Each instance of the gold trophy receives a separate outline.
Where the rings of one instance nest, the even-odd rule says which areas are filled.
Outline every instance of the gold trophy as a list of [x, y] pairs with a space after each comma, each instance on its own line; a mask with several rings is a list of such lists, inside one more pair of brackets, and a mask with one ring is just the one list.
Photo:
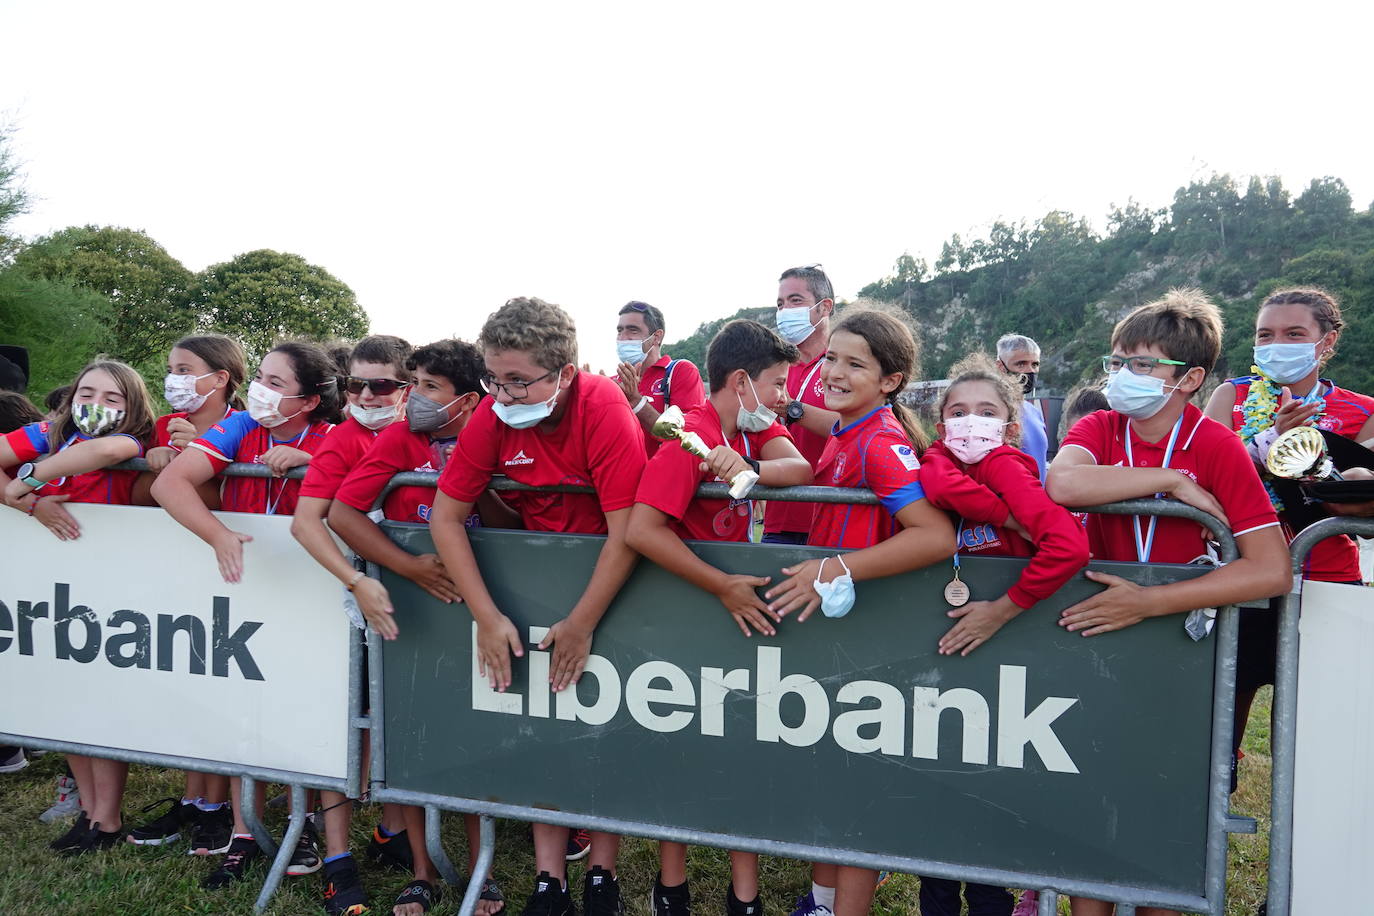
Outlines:
[[[684, 430], [684, 416], [680, 408], [674, 405], [663, 411], [652, 427], [652, 433], [657, 439], [665, 440], [676, 439], [681, 446], [691, 454], [704, 459], [711, 450], [696, 433]], [[729, 495], [736, 500], [744, 499], [758, 481], [760, 476], [751, 469], [745, 469], [736, 474], [729, 482]]]
[[1276, 477], [1310, 483], [1332, 480], [1339, 481], [1344, 479], [1336, 469], [1328, 456], [1325, 439], [1317, 429], [1307, 426], [1300, 426], [1279, 435], [1270, 448], [1265, 463], [1268, 470]]

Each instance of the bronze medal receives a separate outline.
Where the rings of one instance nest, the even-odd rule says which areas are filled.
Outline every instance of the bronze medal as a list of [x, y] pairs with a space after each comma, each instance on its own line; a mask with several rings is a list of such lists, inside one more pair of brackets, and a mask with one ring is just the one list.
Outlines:
[[949, 606], [957, 608], [966, 604], [970, 598], [970, 591], [967, 585], [961, 581], [956, 571], [955, 578], [945, 585], [943, 595]]

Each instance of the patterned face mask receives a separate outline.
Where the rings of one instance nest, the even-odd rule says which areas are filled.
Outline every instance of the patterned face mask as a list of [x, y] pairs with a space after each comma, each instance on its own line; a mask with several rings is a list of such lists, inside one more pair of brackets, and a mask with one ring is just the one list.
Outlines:
[[72, 408], [72, 419], [77, 428], [84, 434], [91, 437], [97, 437], [115, 428], [124, 419], [125, 411], [97, 403], [79, 404], [73, 403]]

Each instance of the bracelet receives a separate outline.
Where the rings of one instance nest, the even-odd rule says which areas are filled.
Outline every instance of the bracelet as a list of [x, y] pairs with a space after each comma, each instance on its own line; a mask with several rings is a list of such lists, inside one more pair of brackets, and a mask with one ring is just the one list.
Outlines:
[[351, 580], [345, 586], [348, 591], [353, 592], [356, 586], [362, 579], [366, 577], [366, 573], [362, 571], [357, 571]]
[[33, 501], [28, 508], [27, 513], [30, 517], [32, 517], [37, 504], [38, 500], [42, 498], [41, 496], [35, 496]]
[[642, 397], [638, 403], [632, 408], [632, 413], [639, 414], [645, 406], [651, 403], [651, 398], [647, 395]]

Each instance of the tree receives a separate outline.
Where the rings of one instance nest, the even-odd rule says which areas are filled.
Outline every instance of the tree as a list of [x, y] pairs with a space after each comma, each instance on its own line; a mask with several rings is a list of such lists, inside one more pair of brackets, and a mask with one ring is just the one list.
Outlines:
[[96, 355], [107, 350], [113, 308], [108, 299], [93, 291], [73, 287], [63, 282], [28, 276], [12, 267], [0, 271], [0, 341], [22, 345], [29, 349], [30, 374], [29, 397], [37, 403], [51, 389], [71, 382], [77, 371]]
[[187, 299], [202, 328], [223, 332], [240, 340], [252, 360], [264, 355], [278, 339], [296, 337], [318, 340], [361, 337], [367, 333], [370, 322], [352, 290], [343, 282], [298, 255], [263, 249], [242, 254], [227, 262], [212, 265], [194, 277]]
[[23, 184], [19, 166], [11, 147], [12, 128], [0, 125], [0, 266], [7, 264], [18, 245], [18, 239], [12, 239], [5, 234], [5, 227], [8, 222], [28, 209], [29, 197]]
[[195, 315], [187, 308], [186, 293], [193, 274], [144, 232], [118, 227], [70, 227], [38, 240], [15, 256], [15, 268], [31, 277], [63, 282], [74, 287], [91, 290], [108, 298], [112, 306], [109, 345], [111, 355], [134, 365], [152, 361], [160, 366], [171, 343], [195, 326]]
[[1309, 239], [1324, 237], [1335, 239], [1341, 235], [1352, 215], [1352, 197], [1344, 182], [1340, 178], [1327, 177], [1320, 179], [1314, 179], [1294, 203], [1300, 234]]

